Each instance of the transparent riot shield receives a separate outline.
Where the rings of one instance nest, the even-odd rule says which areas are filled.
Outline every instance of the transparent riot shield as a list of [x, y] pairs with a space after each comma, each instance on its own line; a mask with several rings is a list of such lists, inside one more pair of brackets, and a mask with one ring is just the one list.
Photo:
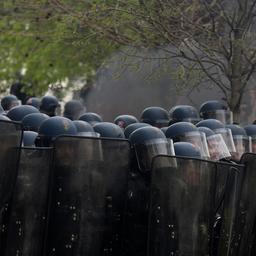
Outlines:
[[9, 121], [2, 121], [1, 119], [0, 124], [0, 226], [1, 230], [0, 239], [0, 252], [2, 249], [3, 239], [2, 235], [5, 233], [5, 226], [4, 224], [9, 201], [11, 197], [16, 178], [17, 172], [17, 168], [19, 157], [19, 150], [16, 149], [20, 147], [22, 139], [22, 132], [21, 127], [19, 124]]
[[52, 161], [52, 149], [48, 148], [22, 148], [21, 153], [16, 183], [14, 189], [13, 197], [9, 206], [9, 216], [6, 229], [5, 249], [3, 255], [7, 256], [26, 255], [34, 255], [38, 256], [42, 255], [43, 250], [44, 238], [46, 227], [46, 223], [48, 196], [50, 177], [50, 168]]
[[247, 153], [242, 156], [241, 163], [245, 165], [244, 171], [240, 172], [239, 181], [239, 187], [238, 202], [236, 216], [234, 223], [234, 228], [233, 233], [232, 242], [230, 246], [230, 251], [229, 255], [237, 255], [235, 256], [244, 255], [256, 255], [256, 231], [255, 227], [256, 223], [256, 192], [255, 188], [256, 180], [256, 174], [255, 170], [256, 162], [256, 154]]
[[54, 144], [55, 149], [54, 162], [52, 195], [49, 213], [49, 222], [47, 235], [45, 255], [77, 256], [84, 255], [91, 255], [95, 256], [102, 255], [122, 255], [123, 218], [127, 194], [127, 178], [130, 167], [130, 146], [127, 140], [109, 139], [86, 137], [59, 137]]
[[[232, 165], [220, 163], [218, 167], [216, 162], [185, 158], [176, 158], [165, 156], [159, 156], [154, 159], [152, 168], [151, 191], [150, 208], [149, 212], [148, 247], [147, 255], [153, 256], [174, 255], [190, 256], [213, 255], [217, 252], [224, 253], [218, 255], [226, 255], [220, 242], [225, 231], [231, 231], [230, 222], [234, 214], [234, 204], [229, 205], [229, 200], [236, 201], [231, 197], [235, 184], [234, 180], [238, 173], [232, 169]], [[215, 230], [216, 216], [218, 213], [222, 221], [219, 225], [220, 227], [218, 231]], [[217, 172], [220, 166], [224, 166], [222, 174]], [[228, 191], [227, 187], [232, 187], [232, 191]], [[230, 182], [233, 186], [227, 186]]]

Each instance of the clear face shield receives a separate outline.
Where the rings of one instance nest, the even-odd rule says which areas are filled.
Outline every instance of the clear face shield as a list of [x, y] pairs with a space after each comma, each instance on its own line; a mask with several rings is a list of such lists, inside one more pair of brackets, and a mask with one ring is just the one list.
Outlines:
[[207, 114], [208, 118], [215, 119], [219, 120], [220, 121], [224, 124], [232, 124], [233, 122], [233, 112], [229, 110], [216, 110], [212, 112], [208, 112]]
[[234, 161], [238, 161], [240, 160], [242, 155], [246, 152], [250, 153], [251, 151], [252, 153], [252, 148], [251, 137], [249, 137], [241, 135], [237, 135], [233, 137], [234, 143], [236, 150], [236, 152], [231, 152], [231, 159], [236, 160]]
[[173, 141], [169, 139], [154, 139], [149, 141], [145, 144], [140, 144], [134, 145], [137, 162], [140, 170], [144, 172], [149, 171], [151, 170], [151, 166], [152, 160], [155, 156], [160, 155], [165, 155], [174, 156], [175, 154], [174, 150]]
[[95, 132], [79, 132], [78, 131], [77, 136], [88, 137], [95, 137], [99, 138], [100, 136], [100, 134]]
[[214, 130], [215, 133], [220, 134], [221, 134], [223, 138], [225, 143], [227, 146], [230, 153], [232, 153], [236, 152], [236, 150], [232, 134], [231, 130], [228, 128], [222, 128]]
[[231, 155], [227, 146], [221, 134], [216, 134], [214, 135], [208, 136], [207, 139], [208, 147], [211, 160], [216, 161], [220, 160], [221, 159], [230, 158], [231, 156]]
[[210, 157], [205, 133], [197, 131], [193, 131], [195, 132], [190, 132], [185, 134], [182, 138], [181, 140], [184, 142], [188, 142], [192, 144], [199, 150], [202, 157], [202, 158], [207, 159], [211, 158]]

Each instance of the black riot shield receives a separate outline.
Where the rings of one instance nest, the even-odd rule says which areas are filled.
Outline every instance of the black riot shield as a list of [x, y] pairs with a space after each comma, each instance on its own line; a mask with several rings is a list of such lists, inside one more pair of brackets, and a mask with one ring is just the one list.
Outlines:
[[0, 240], [0, 248], [2, 248], [2, 240], [3, 240], [2, 236], [5, 231], [4, 219], [7, 211], [8, 205], [13, 189], [16, 178], [17, 172], [17, 168], [19, 156], [19, 150], [16, 149], [20, 147], [22, 138], [22, 132], [21, 127], [19, 124], [9, 121], [0, 121], [0, 225], [1, 229]]
[[233, 234], [232, 239], [232, 243], [230, 244], [229, 255], [237, 255], [235, 256], [244, 255], [256, 255], [256, 199], [256, 191], [255, 187], [256, 181], [256, 174], [255, 170], [256, 162], [256, 154], [246, 153], [248, 154], [244, 154], [240, 162], [245, 165], [244, 170], [240, 172], [239, 179], [239, 188], [237, 209], [234, 224]]
[[130, 167], [130, 144], [125, 140], [77, 137], [59, 137], [54, 144], [55, 149], [54, 160], [55, 164], [53, 178], [52, 197], [49, 212], [49, 221], [46, 244], [45, 255], [73, 256], [88, 255], [98, 256], [103, 255], [122, 255], [122, 242], [123, 230], [122, 230], [127, 190], [127, 178]]
[[34, 255], [38, 256], [42, 255], [43, 251], [44, 238], [46, 227], [46, 219], [48, 207], [48, 191], [50, 179], [50, 169], [52, 158], [52, 149], [48, 148], [22, 148], [18, 171], [18, 175], [14, 189], [13, 197], [9, 206], [9, 216], [6, 228], [6, 233], [4, 253], [0, 254], [5, 256], [28, 255]]
[[[222, 238], [222, 231], [229, 229], [229, 221], [233, 216], [235, 205], [228, 203], [231, 198], [230, 194], [234, 191], [235, 183], [238, 173], [232, 169], [233, 165], [221, 164], [217, 164], [214, 162], [195, 159], [183, 158], [176, 158], [168, 156], [158, 156], [153, 161], [151, 185], [151, 194], [149, 216], [148, 250], [147, 255], [153, 256], [174, 255], [191, 256], [212, 255], [222, 247], [219, 242]], [[222, 220], [220, 227], [219, 232], [215, 231], [216, 214], [218, 213]], [[223, 173], [218, 173], [218, 169], [221, 165]], [[232, 188], [231, 193], [226, 187]], [[223, 181], [223, 187], [220, 181]], [[232, 198], [233, 203], [235, 198]], [[232, 186], [228, 185], [230, 182]]]

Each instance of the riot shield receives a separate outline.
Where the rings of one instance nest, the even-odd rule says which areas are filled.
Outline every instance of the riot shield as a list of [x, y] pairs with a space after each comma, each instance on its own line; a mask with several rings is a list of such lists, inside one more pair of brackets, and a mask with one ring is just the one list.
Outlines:
[[13, 189], [16, 178], [17, 172], [17, 168], [19, 156], [19, 152], [16, 148], [20, 147], [22, 138], [22, 132], [21, 127], [19, 124], [9, 121], [4, 121], [0, 120], [0, 225], [1, 229], [0, 242], [0, 248], [2, 247], [2, 243], [3, 237], [2, 237], [5, 231], [4, 219], [6, 216], [8, 205]]
[[66, 256], [91, 255], [95, 256], [102, 255], [122, 255], [122, 231], [124, 213], [127, 191], [127, 178], [130, 167], [130, 146], [127, 140], [109, 139], [86, 137], [69, 137], [59, 137], [54, 144], [55, 149], [54, 162], [52, 195], [49, 213], [49, 221], [46, 244], [45, 255], [57, 255]]
[[[149, 216], [148, 249], [147, 255], [153, 256], [172, 255], [192, 256], [209, 255], [214, 255], [214, 252], [223, 252], [220, 241], [223, 237], [221, 231], [231, 230], [229, 221], [234, 216], [234, 204], [229, 205], [229, 200], [235, 203], [235, 199], [231, 197], [237, 175], [236, 171], [232, 170], [233, 165], [222, 164], [209, 161], [205, 161], [197, 159], [181, 158], [176, 158], [168, 156], [159, 156], [154, 159], [152, 169], [151, 190], [151, 194]], [[217, 211], [222, 219], [220, 228], [220, 232], [214, 232], [214, 226]], [[233, 185], [231, 192], [227, 189], [229, 182]], [[218, 172], [218, 168], [222, 166], [222, 173]], [[215, 239], [217, 234], [220, 239]]]
[[46, 222], [48, 198], [48, 189], [50, 178], [50, 169], [52, 158], [52, 149], [48, 148], [22, 148], [16, 183], [14, 189], [13, 197], [9, 206], [9, 215], [8, 222], [6, 226], [7, 229], [5, 243], [5, 250], [1, 255], [9, 256], [24, 255], [34, 255], [38, 256], [42, 255], [43, 250], [44, 238], [46, 227]]
[[256, 174], [255, 170], [256, 162], [256, 155], [248, 153], [243, 155], [241, 161], [245, 166], [244, 171], [240, 172], [239, 181], [239, 187], [238, 202], [236, 216], [234, 223], [232, 242], [230, 246], [230, 251], [229, 255], [256, 255], [256, 231], [255, 227], [256, 221], [256, 192], [255, 188], [256, 180]]

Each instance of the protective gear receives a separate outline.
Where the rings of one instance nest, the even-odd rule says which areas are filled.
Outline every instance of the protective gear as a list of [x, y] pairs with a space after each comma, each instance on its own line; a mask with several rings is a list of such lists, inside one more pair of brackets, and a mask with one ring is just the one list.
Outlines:
[[74, 122], [73, 120], [73, 124], [76, 126], [77, 130], [77, 136], [86, 136], [99, 137], [97, 133], [96, 134], [92, 126], [87, 122], [79, 120], [75, 120]]
[[235, 161], [240, 161], [242, 155], [246, 152], [248, 153], [252, 151], [251, 147], [252, 147], [251, 139], [248, 135], [247, 137], [246, 131], [243, 128], [238, 125], [237, 125], [231, 124], [233, 125], [226, 125], [226, 128], [228, 128], [231, 130], [234, 143], [236, 150], [236, 152], [232, 152], [232, 157], [231, 159]]
[[169, 124], [169, 125], [173, 124], [177, 122], [190, 122], [194, 124], [200, 121], [200, 119], [198, 111], [193, 107], [189, 105], [178, 105], [172, 108], [171, 108], [170, 112], [169, 112], [171, 120]]
[[32, 106], [26, 105], [20, 105], [22, 106], [18, 106], [14, 107], [8, 111], [7, 116], [8, 117], [12, 120], [21, 122], [23, 118], [27, 115], [34, 113], [39, 113], [39, 110]]
[[202, 157], [207, 159], [210, 157], [206, 140], [206, 137], [204, 133], [200, 133], [197, 129], [197, 127], [191, 123], [187, 122], [178, 122], [168, 127], [168, 128], [165, 133], [166, 137], [171, 139], [175, 142], [187, 142], [191, 143], [199, 149]]
[[186, 142], [177, 142], [173, 144], [175, 145], [174, 146], [175, 156], [183, 157], [200, 158], [201, 158], [201, 154], [199, 149], [194, 146], [193, 144]]
[[168, 112], [164, 109], [160, 107], [149, 107], [145, 109], [144, 109], [141, 115], [140, 121], [151, 125], [159, 128], [167, 126], [169, 122], [169, 116]]
[[[54, 255], [69, 256], [74, 254], [81, 255], [122, 255], [123, 251], [123, 222], [126, 216], [125, 214], [127, 194], [128, 173], [130, 172], [130, 147], [127, 140], [94, 138], [68, 137], [58, 137], [54, 143], [55, 149], [55, 164], [52, 171], [53, 181], [53, 186], [50, 203], [49, 212], [49, 222], [46, 239], [46, 251], [45, 255]], [[101, 150], [95, 150], [98, 149], [101, 144]]]
[[[225, 128], [224, 124], [219, 121], [220, 120], [212, 119], [206, 119], [208, 120], [203, 120], [196, 124], [197, 127], [206, 127], [212, 130], [217, 134], [220, 134], [223, 138], [226, 145], [230, 153], [232, 153], [236, 152], [231, 130], [229, 128]], [[225, 148], [225, 146], [221, 142], [221, 138], [217, 138], [217, 137], [212, 141], [215, 149], [217, 145], [218, 147], [217, 143], [221, 143], [220, 148], [217, 150], [221, 150], [221, 148], [223, 148], [222, 152], [226, 151]], [[209, 144], [209, 139], [208, 142]]]
[[252, 124], [253, 125], [248, 125], [244, 127], [244, 128], [248, 137], [249, 136], [251, 137], [252, 145], [252, 153], [256, 153], [256, 125]]
[[25, 147], [35, 147], [35, 142], [38, 135], [38, 133], [33, 131], [24, 131], [23, 134], [23, 138], [22, 145]]
[[134, 123], [129, 125], [125, 128], [124, 133], [125, 136], [128, 140], [130, 135], [130, 134], [137, 129], [142, 127], [149, 126], [151, 125], [144, 123]]
[[0, 114], [0, 120], [10, 121], [12, 120], [7, 117], [7, 116]]
[[85, 121], [89, 123], [93, 126], [98, 123], [101, 122], [103, 122], [102, 117], [96, 113], [90, 112], [88, 112], [79, 117], [79, 120]]
[[33, 113], [25, 116], [22, 120], [23, 129], [25, 130], [37, 132], [39, 131], [39, 128], [44, 121], [50, 118], [48, 115], [41, 113]]
[[134, 148], [136, 156], [139, 169], [143, 172], [150, 171], [151, 165], [152, 160], [154, 156], [159, 155], [174, 155], [173, 145], [172, 141], [167, 139], [162, 131], [155, 127], [147, 126], [138, 129], [131, 133], [129, 139]]
[[209, 152], [211, 160], [216, 161], [218, 161], [222, 159], [227, 159], [231, 157], [231, 155], [221, 134], [215, 134], [210, 128], [202, 126], [203, 127], [198, 127], [198, 130], [201, 132], [205, 133], [208, 147]]
[[26, 105], [29, 105], [33, 106], [38, 109], [40, 108], [41, 100], [39, 98], [35, 97], [31, 97], [26, 101]]
[[100, 134], [100, 137], [111, 138], [125, 138], [123, 130], [117, 125], [112, 123], [106, 122], [101, 122], [94, 125], [93, 128], [95, 132]]
[[216, 119], [220, 121], [225, 124], [232, 124], [233, 122], [233, 115], [231, 111], [227, 109], [228, 108], [218, 101], [214, 100], [212, 101], [208, 101], [203, 103], [200, 107], [199, 114], [200, 112], [200, 117], [204, 119]]
[[117, 116], [114, 120], [114, 123], [119, 126], [123, 129], [124, 129], [129, 125], [134, 123], [138, 123], [139, 122], [136, 117], [135, 117], [131, 115], [121, 115]]
[[45, 96], [41, 99], [40, 108], [39, 107], [40, 111], [41, 112], [50, 116], [50, 117], [55, 116], [57, 115], [59, 111], [58, 108], [60, 108], [60, 105], [57, 98], [54, 96]]
[[16, 106], [19, 106], [20, 104], [20, 103], [16, 96], [14, 95], [10, 95], [6, 96], [1, 99], [1, 103], [2, 107], [5, 111], [9, 111], [12, 108]]
[[45, 240], [45, 231], [47, 228], [48, 218], [47, 220], [50, 185], [52, 178], [52, 173], [50, 172], [52, 163], [52, 149], [40, 148], [22, 148], [21, 150], [19, 166], [13, 194], [9, 207], [9, 212], [8, 221], [5, 225], [6, 232], [4, 241], [5, 245], [5, 251], [0, 253], [2, 256], [13, 255], [42, 255], [42, 250]]
[[78, 120], [79, 118], [86, 110], [85, 108], [80, 101], [76, 100], [72, 100], [70, 101], [69, 101], [65, 104], [64, 109], [63, 116], [70, 119], [71, 120]]
[[38, 146], [47, 146], [51, 145], [52, 141], [58, 136], [65, 135], [77, 135], [77, 131], [76, 127], [72, 122], [72, 121], [66, 118], [57, 116], [56, 117], [52, 117], [44, 121], [41, 125], [39, 129], [39, 136], [36, 142], [37, 147]]

